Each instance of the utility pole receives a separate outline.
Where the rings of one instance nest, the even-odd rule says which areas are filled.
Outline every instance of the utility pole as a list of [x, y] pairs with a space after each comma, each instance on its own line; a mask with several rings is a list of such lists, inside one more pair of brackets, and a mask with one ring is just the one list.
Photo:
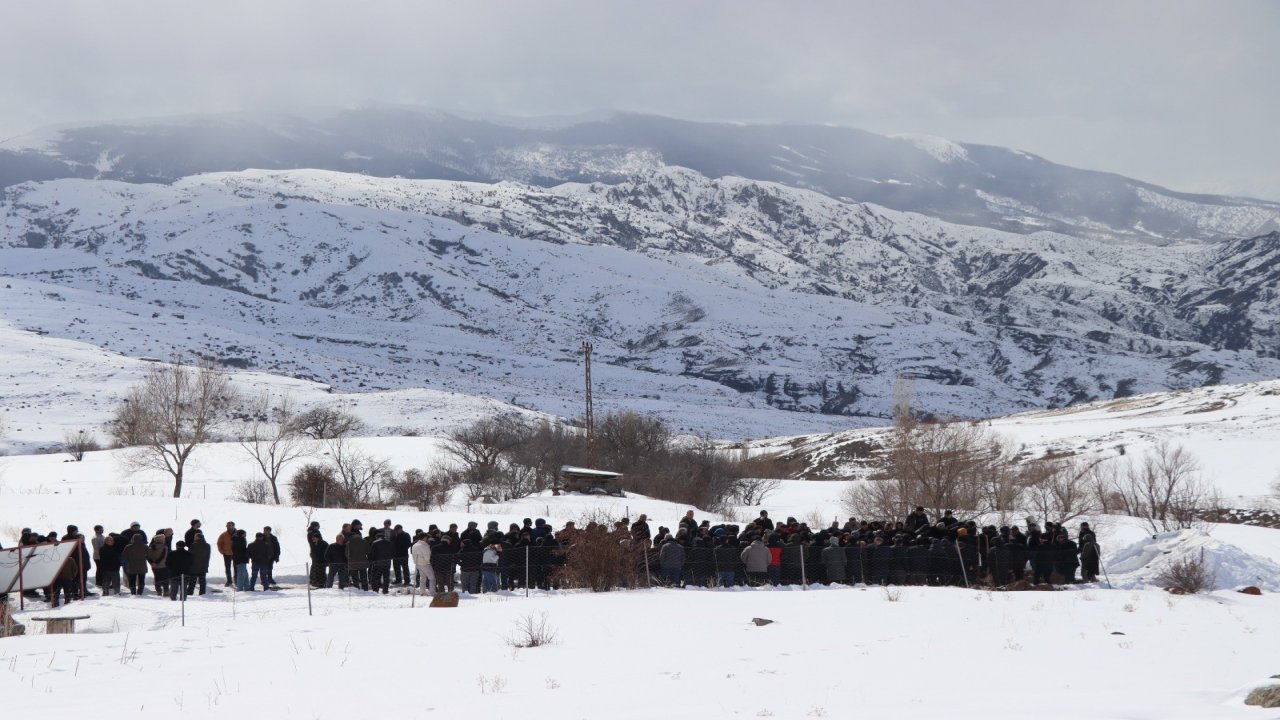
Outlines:
[[594, 347], [590, 341], [584, 341], [581, 346], [585, 362], [585, 417], [587, 444], [588, 466], [595, 467], [594, 424], [591, 373], [591, 355]]

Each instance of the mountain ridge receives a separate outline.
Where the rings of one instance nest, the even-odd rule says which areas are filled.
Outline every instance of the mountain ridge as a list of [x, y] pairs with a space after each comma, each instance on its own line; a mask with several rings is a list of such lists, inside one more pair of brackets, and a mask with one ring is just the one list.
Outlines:
[[641, 171], [666, 166], [688, 167], [710, 178], [737, 176], [815, 190], [834, 198], [872, 203], [960, 223], [1026, 233], [1049, 230], [1085, 237], [1154, 243], [1261, 235], [1280, 228], [1280, 202], [1177, 192], [1115, 174], [1067, 167], [1019, 150], [911, 136], [883, 136], [854, 128], [795, 124], [762, 125], [694, 122], [634, 113], [616, 113], [545, 123], [477, 119], [395, 106], [319, 112], [306, 118], [278, 115], [261, 120], [249, 115], [203, 116], [82, 126], [44, 133], [28, 148], [20, 137], [0, 144], [0, 186], [65, 177], [171, 182], [196, 173], [248, 169], [325, 169], [378, 176], [491, 182], [513, 180], [549, 187], [569, 182], [618, 182]]

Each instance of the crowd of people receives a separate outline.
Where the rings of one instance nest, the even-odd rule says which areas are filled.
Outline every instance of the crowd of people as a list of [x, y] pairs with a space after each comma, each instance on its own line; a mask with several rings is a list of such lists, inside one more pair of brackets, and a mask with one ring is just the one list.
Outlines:
[[[608, 527], [590, 523], [581, 530], [571, 521], [558, 531], [542, 518], [510, 524], [505, 531], [493, 520], [482, 531], [477, 522], [408, 531], [388, 520], [366, 531], [361, 520], [352, 520], [327, 541], [317, 521], [306, 528], [311, 586], [388, 593], [394, 585], [430, 593], [459, 590], [470, 593], [529, 588], [551, 589], [563, 586], [562, 569], [583, 532], [594, 532], [634, 551], [623, 556], [647, 583], [672, 587], [753, 585], [835, 584], [1008, 585], [1012, 583], [1067, 583], [1096, 581], [1101, 565], [1096, 534], [1086, 522], [1080, 523], [1074, 540], [1065, 525], [1046, 522], [1043, 529], [1029, 518], [1025, 529], [959, 520], [950, 510], [933, 519], [920, 506], [900, 521], [849, 520], [816, 530], [792, 517], [776, 524], [765, 511], [745, 525], [697, 520], [692, 509], [671, 528], [651, 529], [647, 515], [617, 521]], [[96, 568], [93, 584], [101, 594], [145, 595], [150, 573], [155, 593], [173, 600], [207, 593], [207, 577], [215, 550], [222, 557], [226, 587], [247, 591], [278, 589], [272, 572], [281, 555], [280, 541], [269, 526], [250, 537], [230, 521], [211, 546], [199, 520], [194, 520], [176, 543], [173, 528], [160, 529], [150, 536], [135, 522], [120, 532], [106, 533], [101, 525], [86, 539], [73, 524], [62, 537], [22, 530], [20, 546], [81, 539], [81, 547], [43, 595], [52, 604], [89, 595], [89, 569]]]

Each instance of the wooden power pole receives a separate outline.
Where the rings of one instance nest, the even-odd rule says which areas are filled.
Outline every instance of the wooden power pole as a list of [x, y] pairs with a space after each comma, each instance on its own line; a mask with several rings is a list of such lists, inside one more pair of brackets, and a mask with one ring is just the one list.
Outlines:
[[594, 427], [591, 370], [591, 355], [593, 351], [593, 344], [585, 340], [581, 347], [584, 356], [585, 386], [585, 419], [587, 443], [588, 465], [594, 468], [595, 462]]

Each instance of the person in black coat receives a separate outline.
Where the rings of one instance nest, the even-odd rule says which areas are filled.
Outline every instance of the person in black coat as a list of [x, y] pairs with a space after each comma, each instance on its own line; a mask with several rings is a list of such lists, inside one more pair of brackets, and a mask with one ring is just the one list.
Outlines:
[[1078, 539], [1078, 545], [1080, 553], [1080, 568], [1083, 582], [1096, 582], [1100, 571], [1100, 549], [1097, 543], [1096, 535], [1087, 522], [1080, 524]]
[[251, 591], [250, 579], [248, 568], [250, 560], [246, 530], [237, 529], [231, 538], [231, 556], [234, 569], [235, 586], [238, 591]]
[[370, 584], [373, 591], [388, 594], [393, 560], [395, 556], [395, 546], [391, 540], [382, 536], [382, 532], [374, 531], [374, 537], [369, 550], [370, 572]]
[[309, 544], [310, 566], [309, 582], [313, 588], [326, 587], [326, 565], [328, 561], [328, 544], [318, 532], [309, 531], [307, 535]]
[[189, 544], [187, 548], [192, 557], [192, 562], [188, 577], [186, 592], [189, 597], [198, 589], [199, 596], [207, 593], [206, 581], [212, 554], [212, 547], [205, 538], [203, 532], [197, 531], [193, 537], [193, 542]]
[[272, 549], [263, 532], [255, 533], [255, 540], [247, 545], [247, 551], [251, 566], [251, 573], [248, 586], [248, 590], [252, 591], [260, 578], [263, 591], [270, 589], [267, 567], [271, 562], [272, 554]]
[[275, 563], [279, 562], [281, 555], [281, 548], [278, 537], [273, 534], [271, 527], [267, 526], [264, 529], [262, 534], [270, 550], [269, 555], [269, 559], [264, 569], [266, 582], [272, 586], [276, 585], [273, 574], [273, 568]]
[[435, 577], [437, 592], [453, 592], [455, 584], [455, 571], [457, 559], [457, 548], [451, 536], [443, 533], [439, 542], [432, 547], [431, 564]]
[[403, 529], [402, 525], [397, 524], [394, 528], [390, 540], [395, 551], [393, 559], [394, 580], [393, 585], [407, 585], [411, 583], [412, 577], [409, 568], [409, 551], [414, 541], [412, 536]]
[[350, 577], [350, 584], [366, 591], [370, 589], [369, 580], [369, 543], [355, 527], [356, 523], [352, 523], [353, 527], [345, 542], [347, 564]]
[[1066, 583], [1072, 584], [1076, 583], [1076, 571], [1080, 564], [1078, 557], [1079, 551], [1075, 542], [1069, 539], [1068, 535], [1064, 531], [1057, 534], [1054, 541], [1055, 559], [1054, 569], [1062, 575]]
[[166, 563], [170, 571], [169, 594], [170, 601], [176, 601], [181, 590], [183, 599], [190, 592], [188, 585], [194, 580], [189, 576], [193, 562], [191, 553], [187, 548], [186, 541], [178, 541], [174, 550], [169, 552]]
[[346, 542], [347, 536], [339, 532], [335, 537], [334, 542], [328, 545], [325, 551], [324, 564], [328, 567], [323, 587], [332, 588], [336, 578], [339, 589], [345, 589], [349, 583], [349, 577]]
[[106, 536], [99, 551], [98, 570], [99, 585], [105, 597], [114, 594], [119, 595], [121, 588], [120, 574], [122, 565], [121, 551], [123, 550], [123, 543], [115, 533]]

